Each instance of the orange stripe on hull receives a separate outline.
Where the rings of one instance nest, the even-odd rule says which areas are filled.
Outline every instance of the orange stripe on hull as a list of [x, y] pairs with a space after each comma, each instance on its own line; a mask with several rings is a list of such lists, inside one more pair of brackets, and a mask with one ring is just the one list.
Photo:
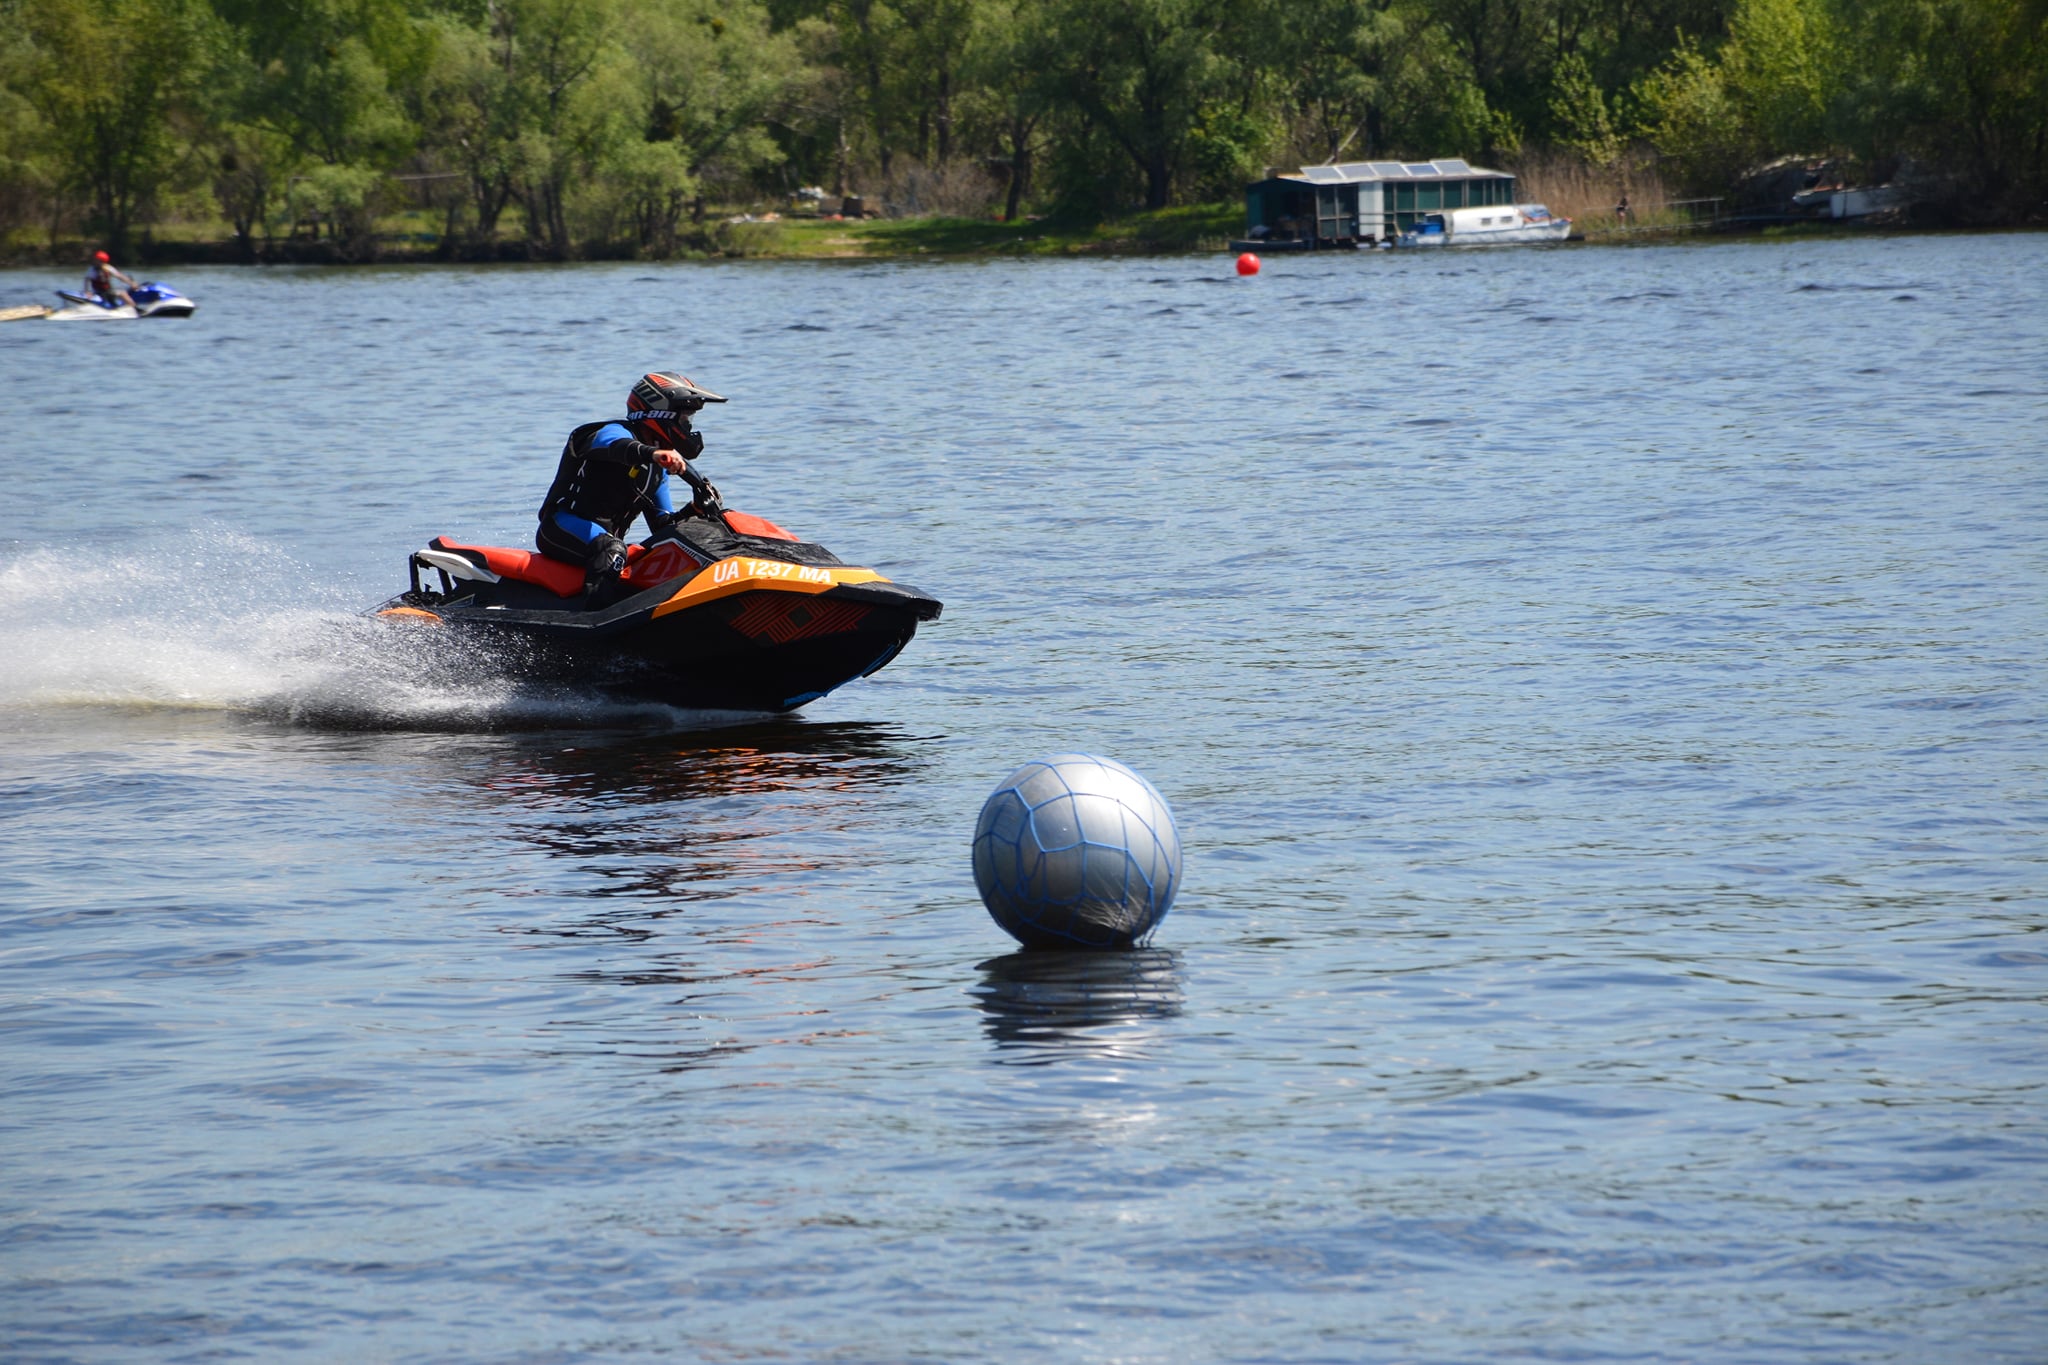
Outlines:
[[654, 608], [653, 616], [657, 618], [676, 611], [743, 592], [755, 590], [797, 594], [816, 594], [838, 585], [890, 581], [871, 569], [801, 565], [781, 561], [737, 557], [720, 560], [702, 570], [665, 602]]

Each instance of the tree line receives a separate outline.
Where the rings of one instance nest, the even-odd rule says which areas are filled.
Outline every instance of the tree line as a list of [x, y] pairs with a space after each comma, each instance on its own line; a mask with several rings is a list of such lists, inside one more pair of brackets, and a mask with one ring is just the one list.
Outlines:
[[453, 256], [673, 255], [700, 237], [708, 206], [756, 203], [809, 185], [907, 213], [1115, 212], [1232, 199], [1265, 168], [1326, 161], [1454, 156], [1507, 167], [1534, 153], [1567, 154], [1594, 169], [1650, 161], [1674, 187], [1720, 194], [1775, 157], [1827, 158], [1867, 181], [1912, 169], [1958, 217], [2007, 223], [2040, 216], [2048, 189], [2048, 0], [928, 0], [0, 0], [0, 234], [92, 235], [123, 251], [141, 229], [169, 222], [221, 222], [252, 258], [283, 234], [314, 234], [343, 256], [372, 251], [378, 222], [400, 207], [430, 214], [440, 249]]

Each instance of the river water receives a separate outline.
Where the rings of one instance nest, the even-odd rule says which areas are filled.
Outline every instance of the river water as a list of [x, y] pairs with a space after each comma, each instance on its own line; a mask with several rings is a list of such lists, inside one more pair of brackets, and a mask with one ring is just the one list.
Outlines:
[[[2039, 1361], [2048, 1335], [2048, 547], [2048, 236], [1995, 234], [1281, 259], [1241, 282], [1222, 257], [1040, 262], [182, 272], [192, 322], [0, 328], [0, 438], [10, 482], [0, 555], [0, 1350], [10, 1361], [115, 1360]], [[673, 365], [734, 399], [706, 417], [706, 466], [733, 505], [765, 514], [947, 602], [894, 665], [784, 720], [696, 716], [427, 679], [354, 616], [401, 586], [406, 555], [434, 534], [523, 545], [566, 429], [614, 413], [634, 375]], [[967, 847], [980, 801], [1020, 761], [1069, 748], [1115, 755], [1173, 802], [1187, 855], [1182, 897], [1146, 952], [1081, 958], [1014, 955], [975, 898]], [[68, 281], [0, 273], [0, 304]]]

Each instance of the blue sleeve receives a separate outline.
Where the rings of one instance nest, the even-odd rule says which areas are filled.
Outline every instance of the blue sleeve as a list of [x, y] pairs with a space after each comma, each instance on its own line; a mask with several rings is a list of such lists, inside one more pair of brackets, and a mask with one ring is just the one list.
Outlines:
[[576, 537], [587, 545], [595, 540], [598, 536], [606, 533], [603, 527], [594, 522], [566, 511], [557, 511], [553, 518], [556, 525]]
[[[611, 445], [623, 440], [637, 440], [626, 427], [618, 423], [610, 423], [593, 433], [589, 443], [590, 448], [595, 449]], [[669, 480], [664, 471], [658, 475], [652, 494], [652, 502], [659, 512], [673, 516], [675, 508]]]
[[585, 457], [597, 459], [607, 463], [630, 464], [643, 446], [622, 423], [608, 423], [594, 431], [582, 448]]

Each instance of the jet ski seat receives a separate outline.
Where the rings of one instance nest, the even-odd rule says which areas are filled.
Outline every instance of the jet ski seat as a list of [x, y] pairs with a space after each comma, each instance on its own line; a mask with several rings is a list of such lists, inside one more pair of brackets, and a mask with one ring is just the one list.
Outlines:
[[[586, 577], [584, 568], [531, 550], [466, 544], [438, 536], [412, 556], [416, 592], [420, 569], [437, 569], [449, 579], [492, 582], [508, 579], [541, 587], [562, 598], [575, 598], [583, 594]], [[801, 563], [839, 563], [830, 553], [801, 542], [797, 536], [768, 519], [728, 510], [723, 515], [724, 524], [692, 523], [690, 550], [664, 544], [645, 567], [660, 580], [673, 575], [679, 567], [689, 568], [735, 552], [763, 553]], [[627, 546], [628, 572], [651, 552], [642, 544]]]
[[[585, 582], [585, 571], [581, 567], [528, 550], [463, 544], [438, 536], [413, 557], [423, 567], [437, 568], [455, 579], [495, 582], [508, 578], [542, 587], [565, 599], [581, 595]], [[629, 562], [646, 552], [644, 546], [630, 545], [627, 550]]]

